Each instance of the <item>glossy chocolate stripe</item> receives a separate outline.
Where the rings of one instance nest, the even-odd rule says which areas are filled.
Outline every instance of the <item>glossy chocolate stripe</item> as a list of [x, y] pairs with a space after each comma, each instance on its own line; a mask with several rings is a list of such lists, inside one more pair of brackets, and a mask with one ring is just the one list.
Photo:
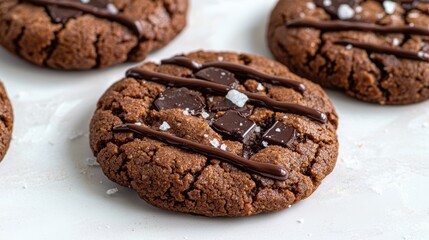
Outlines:
[[[146, 70], [137, 68], [133, 68], [127, 71], [126, 76], [138, 79], [143, 79], [151, 81], [159, 81], [169, 86], [195, 88], [202, 92], [226, 95], [232, 88], [228, 86], [207, 81], [191, 78], [187, 78], [179, 77]], [[280, 111], [292, 113], [305, 116], [323, 123], [327, 122], [327, 115], [315, 109], [296, 104], [277, 101], [268, 97], [245, 91], [239, 91], [248, 97], [251, 104], [269, 108]]]
[[278, 165], [253, 161], [247, 159], [223, 150], [198, 143], [172, 135], [154, 130], [150, 128], [133, 124], [124, 124], [113, 128], [114, 131], [121, 132], [132, 132], [147, 137], [156, 139], [165, 143], [203, 155], [207, 157], [219, 159], [225, 161], [254, 173], [270, 178], [284, 181], [288, 178], [288, 174], [286, 170]]
[[281, 85], [292, 88], [302, 93], [305, 91], [305, 85], [298, 81], [269, 75], [252, 68], [244, 65], [227, 62], [211, 62], [203, 64], [193, 61], [186, 57], [177, 56], [166, 60], [161, 60], [162, 64], [172, 64], [182, 66], [194, 70], [194, 71], [212, 67], [223, 69], [232, 72], [236, 74], [243, 75], [247, 76], [251, 78], [255, 78], [263, 82], [266, 82], [278, 85]]
[[98, 8], [94, 6], [89, 5], [78, 2], [75, 2], [63, 0], [24, 0], [22, 1], [31, 3], [43, 6], [51, 5], [55, 5], [61, 7], [82, 11], [82, 12], [91, 14], [97, 17], [104, 18], [112, 21], [117, 22], [129, 28], [140, 38], [143, 34], [143, 30], [142, 26], [139, 21], [137, 21], [122, 14], [116, 13], [112, 13], [106, 10]]
[[365, 43], [349, 40], [342, 40], [334, 42], [334, 44], [344, 45], [345, 46], [350, 45], [357, 48], [363, 49], [368, 51], [373, 52], [384, 54], [389, 54], [402, 58], [416, 60], [425, 61], [429, 61], [429, 55], [423, 52], [416, 52], [397, 48], [393, 48], [369, 43]]
[[301, 28], [305, 27], [318, 29], [324, 31], [367, 31], [371, 32], [391, 34], [395, 33], [406, 34], [418, 35], [429, 36], [429, 29], [422, 27], [400, 26], [387, 26], [361, 22], [337, 21], [317, 21], [301, 19], [297, 20], [288, 21], [285, 25], [289, 28]]

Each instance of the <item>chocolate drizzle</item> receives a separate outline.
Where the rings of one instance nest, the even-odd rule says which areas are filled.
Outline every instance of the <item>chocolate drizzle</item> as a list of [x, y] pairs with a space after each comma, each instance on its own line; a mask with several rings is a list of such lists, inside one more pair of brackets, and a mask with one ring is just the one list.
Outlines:
[[177, 56], [169, 59], [161, 60], [162, 64], [172, 64], [182, 66], [191, 69], [195, 71], [210, 68], [219, 68], [228, 71], [232, 72], [239, 75], [243, 75], [249, 78], [254, 78], [261, 81], [284, 86], [292, 88], [302, 93], [305, 91], [305, 85], [300, 82], [294, 80], [273, 76], [264, 73], [247, 66], [242, 65], [228, 62], [212, 62], [201, 64], [190, 59], [186, 57]]
[[324, 31], [367, 31], [381, 33], [391, 34], [395, 33], [406, 34], [411, 34], [418, 35], [429, 36], [429, 29], [421, 27], [401, 26], [386, 26], [374, 24], [372, 23], [356, 22], [338, 21], [340, 20], [332, 21], [317, 21], [302, 19], [298, 20], [294, 20], [290, 21], [285, 25], [289, 28], [295, 28], [306, 27], [318, 29]]
[[[316, 21], [303, 19], [287, 21], [286, 26], [288, 28], [314, 28], [326, 32], [349, 31], [364, 31], [387, 34], [396, 34], [394, 33], [413, 35], [429, 36], [429, 30], [428, 28], [413, 26], [384, 26], [371, 23], [342, 21], [338, 20], [332, 21]], [[375, 52], [383, 54], [389, 54], [401, 58], [429, 62], [429, 54], [422, 51], [418, 52], [397, 48], [388, 47], [370, 43], [364, 43], [351, 40], [340, 40], [333, 43], [346, 46], [350, 45], [354, 47], [366, 50], [371, 52]], [[408, 3], [411, 1], [398, 1], [402, 3]]]
[[288, 174], [286, 170], [278, 165], [267, 163], [263, 163], [250, 160], [217, 148], [212, 147], [168, 134], [154, 130], [150, 128], [133, 124], [124, 124], [113, 128], [114, 131], [119, 132], [132, 132], [142, 136], [153, 138], [180, 148], [192, 151], [211, 158], [216, 158], [225, 161], [254, 173], [270, 178], [282, 181], [288, 179]]
[[358, 42], [359, 41], [345, 40], [341, 40], [339, 41], [335, 41], [334, 44], [344, 45], [345, 46], [350, 45], [354, 47], [366, 50], [372, 52], [380, 53], [385, 54], [389, 54], [394, 55], [398, 57], [407, 59], [423, 61], [429, 62], [429, 54], [422, 52], [416, 52], [397, 48], [393, 48], [379, 45], [375, 44]]
[[[225, 95], [232, 89], [231, 87], [216, 83], [193, 78], [178, 77], [142, 69], [137, 68], [133, 68], [127, 71], [126, 76], [138, 79], [145, 79], [145, 80], [161, 82], [169, 86], [176, 87], [185, 87], [197, 89], [202, 92], [213, 94], [220, 94]], [[269, 108], [280, 111], [302, 115], [323, 123], [327, 122], [327, 117], [324, 113], [312, 108], [292, 103], [288, 103], [274, 100], [274, 99], [258, 94], [245, 91], [239, 91], [248, 97], [251, 104]]]
[[[124, 15], [123, 14], [110, 12], [109, 10], [100, 8], [96, 6], [68, 0], [22, 0], [25, 2], [47, 7], [51, 6], [55, 6], [67, 9], [80, 11], [81, 12], [90, 14], [100, 18], [104, 18], [112, 21], [117, 22], [127, 27], [131, 30], [140, 38], [143, 34], [143, 28], [140, 22]], [[74, 16], [74, 14], [71, 14], [70, 17]]]

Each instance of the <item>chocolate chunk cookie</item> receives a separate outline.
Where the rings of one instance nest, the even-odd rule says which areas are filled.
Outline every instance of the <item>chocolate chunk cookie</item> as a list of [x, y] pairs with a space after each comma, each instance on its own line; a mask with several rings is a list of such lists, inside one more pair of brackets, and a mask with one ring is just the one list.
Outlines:
[[9, 147], [10, 141], [11, 141], [13, 124], [13, 115], [12, 106], [8, 97], [6, 91], [2, 82], [0, 80], [0, 161], [3, 159]]
[[224, 52], [205, 52], [201, 51], [164, 60], [160, 64], [148, 63], [127, 71], [126, 77], [109, 88], [99, 101], [90, 125], [90, 142], [92, 150], [106, 175], [113, 181], [133, 189], [150, 204], [168, 210], [211, 216], [244, 216], [281, 210], [307, 197], [314, 192], [324, 178], [333, 170], [338, 155], [338, 143], [336, 133], [338, 118], [331, 101], [318, 85], [298, 77], [281, 64], [259, 56]]
[[142, 61], [149, 52], [162, 47], [171, 41], [186, 26], [186, 16], [188, 5], [188, 0], [142, 0], [136, 1], [126, 0], [0, 0], [0, 44], [10, 51], [34, 64], [56, 69], [80, 70], [107, 67], [111, 65], [131, 61]]
[[395, 105], [416, 103], [429, 98], [429, 1], [416, 1], [335, 0], [325, 1], [321, 0], [280, 0], [272, 13], [268, 34], [268, 40], [269, 46], [276, 59], [288, 66], [291, 70], [326, 87], [342, 90], [352, 97], [365, 101], [374, 103]]

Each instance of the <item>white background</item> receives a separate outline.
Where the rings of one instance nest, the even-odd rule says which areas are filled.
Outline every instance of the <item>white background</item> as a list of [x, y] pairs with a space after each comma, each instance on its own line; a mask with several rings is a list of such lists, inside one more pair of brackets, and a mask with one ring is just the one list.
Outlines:
[[[14, 136], [9, 152], [0, 166], [0, 239], [190, 239], [410, 239], [429, 239], [429, 102], [402, 107], [392, 107], [373, 105], [360, 102], [336, 92], [328, 91], [340, 115], [340, 156], [334, 171], [310, 198], [282, 212], [243, 218], [221, 218], [213, 219], [164, 211], [150, 206], [138, 198], [133, 191], [120, 187], [106, 179], [99, 167], [88, 166], [87, 159], [91, 157], [88, 141], [88, 125], [98, 99], [108, 86], [120, 79], [132, 64], [123, 65], [104, 70], [81, 72], [62, 72], [35, 67], [0, 49], [0, 77], [5, 83], [14, 106], [15, 115]], [[156, 61], [176, 54], [200, 49], [241, 51], [271, 56], [266, 46], [265, 35], [268, 16], [276, 0], [194, 0], [191, 5], [188, 28], [167, 47], [151, 55], [149, 59]], [[119, 192], [111, 196], [106, 195], [107, 190], [118, 186]]]

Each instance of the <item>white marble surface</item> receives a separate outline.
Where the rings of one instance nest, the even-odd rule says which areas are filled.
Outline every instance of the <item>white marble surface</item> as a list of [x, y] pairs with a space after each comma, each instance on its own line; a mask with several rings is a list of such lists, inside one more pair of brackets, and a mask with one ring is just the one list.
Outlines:
[[[215, 219], [172, 213], [154, 208], [140, 200], [134, 192], [116, 185], [105, 178], [99, 167], [88, 166], [87, 159], [91, 157], [88, 141], [88, 125], [97, 100], [107, 87], [123, 76], [124, 71], [133, 64], [123, 65], [104, 70], [85, 72], [59, 72], [35, 67], [0, 49], [0, 77], [5, 82], [15, 110], [15, 121], [13, 142], [5, 159], [0, 165], [0, 239], [222, 239], [429, 239], [429, 102], [403, 107], [385, 107], [358, 102], [339, 93], [328, 91], [340, 115], [340, 155], [336, 169], [310, 198], [282, 212], [237, 219], [219, 218]], [[169, 46], [151, 55], [150, 60], [158, 60], [178, 53], [200, 49], [241, 51], [271, 56], [265, 44], [265, 30], [269, 13], [276, 0], [193, 0], [189, 18], [190, 23], [186, 30]], [[118, 187], [118, 193], [107, 196], [106, 190]]]

